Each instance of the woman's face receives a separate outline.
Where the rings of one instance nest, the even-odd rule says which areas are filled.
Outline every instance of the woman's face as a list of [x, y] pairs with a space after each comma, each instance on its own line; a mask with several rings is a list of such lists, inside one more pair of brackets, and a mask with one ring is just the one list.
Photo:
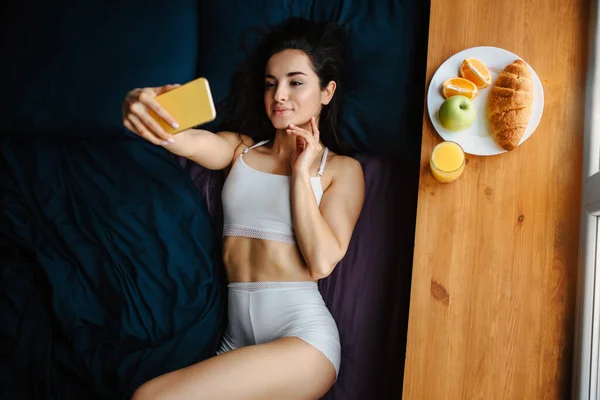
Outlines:
[[335, 90], [335, 82], [331, 81], [326, 88], [321, 91], [319, 78], [312, 68], [308, 57], [301, 51], [288, 49], [273, 55], [268, 62], [265, 71], [265, 83], [264, 98], [266, 113], [276, 129], [285, 129], [290, 124], [301, 126], [307, 124], [312, 116], [319, 116], [322, 106], [329, 103]]

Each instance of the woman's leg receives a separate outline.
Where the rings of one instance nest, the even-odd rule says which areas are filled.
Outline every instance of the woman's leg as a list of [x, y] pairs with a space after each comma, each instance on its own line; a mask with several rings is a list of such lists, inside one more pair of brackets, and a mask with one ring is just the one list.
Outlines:
[[334, 383], [336, 375], [333, 365], [318, 349], [296, 337], [285, 337], [269, 343], [239, 348], [183, 369], [163, 375], [144, 384], [134, 393], [132, 400], [208, 399], [212, 400], [223, 399], [247, 400], [256, 399], [318, 399], [324, 395]]

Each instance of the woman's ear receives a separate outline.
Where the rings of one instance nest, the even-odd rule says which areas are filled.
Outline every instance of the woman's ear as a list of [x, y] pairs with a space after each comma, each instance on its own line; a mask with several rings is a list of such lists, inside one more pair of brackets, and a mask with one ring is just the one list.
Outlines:
[[324, 105], [328, 105], [332, 98], [336, 89], [336, 82], [334, 81], [330, 81], [328, 85], [322, 90], [322, 104]]

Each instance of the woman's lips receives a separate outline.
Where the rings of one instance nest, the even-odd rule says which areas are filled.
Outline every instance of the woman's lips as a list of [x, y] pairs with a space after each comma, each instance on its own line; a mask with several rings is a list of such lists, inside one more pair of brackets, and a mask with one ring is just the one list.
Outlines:
[[292, 111], [292, 109], [274, 109], [273, 112], [274, 115], [283, 115], [287, 113]]

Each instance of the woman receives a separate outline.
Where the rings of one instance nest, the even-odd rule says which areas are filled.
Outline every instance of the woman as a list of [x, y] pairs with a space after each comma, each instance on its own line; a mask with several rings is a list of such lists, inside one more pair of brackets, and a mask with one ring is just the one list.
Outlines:
[[224, 228], [223, 256], [228, 280], [228, 326], [217, 356], [186, 368], [165, 374], [142, 385], [132, 397], [138, 399], [312, 399], [322, 397], [337, 379], [341, 352], [338, 329], [317, 288], [317, 281], [328, 276], [345, 254], [364, 199], [364, 181], [360, 164], [352, 158], [337, 154], [323, 144], [338, 150], [337, 124], [344, 67], [342, 29], [332, 24], [323, 25], [292, 18], [274, 29], [264, 38], [233, 79], [232, 90], [224, 111], [227, 129], [215, 134], [193, 128], [170, 137], [149, 115], [147, 109], [152, 110], [173, 126], [177, 122], [153, 100], [155, 96], [177, 85], [129, 91], [124, 104], [124, 124], [131, 131], [177, 155], [184, 156], [209, 169], [229, 171], [223, 190]]

